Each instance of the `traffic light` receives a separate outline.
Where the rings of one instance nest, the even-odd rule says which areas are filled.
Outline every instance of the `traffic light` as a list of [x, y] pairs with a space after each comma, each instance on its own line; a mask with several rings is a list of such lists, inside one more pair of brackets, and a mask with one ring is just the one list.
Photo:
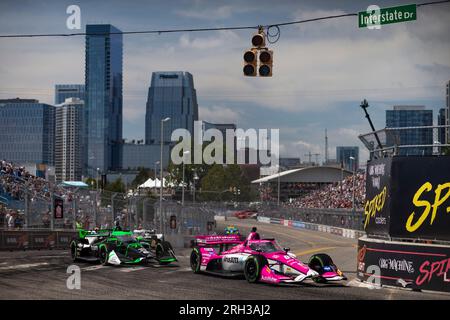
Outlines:
[[257, 49], [253, 48], [254, 49], [250, 49], [245, 52], [243, 57], [244, 59], [244, 63], [243, 72], [245, 76], [256, 76], [257, 74]]
[[259, 70], [259, 76], [266, 77], [272, 76], [273, 55], [273, 51], [271, 50], [266, 49], [262, 49], [259, 54], [259, 67], [258, 72]]
[[243, 70], [244, 76], [251, 76], [272, 77], [273, 51], [268, 49], [266, 46], [266, 35], [264, 31], [262, 26], [260, 26], [257, 33], [253, 35], [251, 41], [253, 47], [247, 50], [244, 54], [244, 65]]
[[265, 37], [263, 32], [262, 30], [258, 33], [253, 35], [252, 40], [252, 44], [253, 46], [258, 48], [265, 47]]

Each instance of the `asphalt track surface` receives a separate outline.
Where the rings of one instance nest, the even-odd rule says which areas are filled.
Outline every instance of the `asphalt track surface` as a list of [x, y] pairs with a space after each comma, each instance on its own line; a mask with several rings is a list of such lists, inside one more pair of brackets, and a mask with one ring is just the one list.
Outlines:
[[[126, 267], [104, 266], [96, 264], [80, 262], [75, 263], [81, 268], [81, 289], [68, 289], [66, 283], [68, 276], [67, 269], [72, 263], [68, 251], [55, 250], [49, 251], [30, 251], [0, 252], [0, 299], [185, 299], [204, 300], [219, 299], [223, 300], [236, 299], [251, 299], [262, 300], [269, 299], [300, 300], [323, 299], [450, 299], [449, 295], [384, 288], [378, 289], [370, 289], [366, 287], [360, 287], [358, 282], [354, 280], [356, 276], [356, 240], [314, 231], [288, 229], [282, 226], [259, 223], [254, 220], [244, 220], [230, 219], [225, 224], [233, 224], [240, 228], [241, 232], [246, 234], [252, 226], [257, 226], [262, 237], [275, 237], [281, 245], [289, 248], [303, 260], [307, 260], [312, 253], [327, 252], [350, 280], [337, 284], [317, 284], [310, 282], [301, 284], [280, 286], [264, 284], [248, 284], [245, 279], [226, 278], [202, 274], [194, 274], [189, 267], [189, 259], [190, 249], [180, 249], [176, 251], [179, 262], [175, 267], [156, 267], [146, 266]], [[217, 226], [223, 229], [225, 221]]]

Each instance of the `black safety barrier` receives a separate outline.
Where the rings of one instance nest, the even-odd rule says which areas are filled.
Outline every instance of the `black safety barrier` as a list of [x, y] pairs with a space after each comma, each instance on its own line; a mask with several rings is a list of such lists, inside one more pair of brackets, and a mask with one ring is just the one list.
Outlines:
[[445, 292], [450, 292], [450, 247], [430, 244], [422, 244], [402, 242], [396, 242], [361, 238], [358, 241], [357, 274], [358, 279], [373, 284], [377, 284], [419, 290], [425, 290]]
[[369, 161], [367, 165], [366, 194], [366, 200], [364, 208], [364, 229], [368, 235], [374, 235], [389, 236], [395, 238], [441, 240], [450, 240], [450, 156], [445, 156], [397, 156], [386, 158]]
[[53, 249], [65, 249], [69, 248], [71, 240], [78, 235], [75, 231], [26, 231], [22, 230], [18, 231], [12, 230], [2, 230], [0, 233], [0, 250], [30, 250]]

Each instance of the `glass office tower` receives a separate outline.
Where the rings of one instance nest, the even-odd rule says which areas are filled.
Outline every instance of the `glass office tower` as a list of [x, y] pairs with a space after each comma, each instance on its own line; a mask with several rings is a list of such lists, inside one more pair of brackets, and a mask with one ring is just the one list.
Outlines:
[[55, 107], [47, 104], [41, 103], [37, 100], [29, 99], [9, 99], [0, 101], [0, 158], [19, 164], [43, 164], [54, 165], [55, 124]]
[[[350, 171], [354, 171], [358, 170], [359, 166], [359, 147], [357, 146], [337, 146], [336, 149], [336, 161], [344, 166], [343, 167], [343, 168]], [[350, 157], [354, 157], [354, 160], [350, 159]]]
[[[433, 110], [425, 110], [425, 106], [394, 106], [392, 110], [386, 110], [386, 127], [391, 128], [427, 126], [433, 126]], [[418, 129], [409, 129], [401, 130], [387, 135], [387, 146], [400, 145], [433, 145], [433, 129]], [[400, 148], [399, 155], [432, 155], [432, 147], [409, 147], [407, 148]]]
[[123, 47], [121, 31], [109, 24], [103, 25], [86, 25], [85, 72], [86, 98], [86, 115], [85, 142], [87, 146], [85, 154], [85, 167], [89, 176], [95, 176], [97, 167], [101, 173], [105, 173], [109, 170], [119, 169], [121, 165], [120, 143], [122, 142], [122, 69]]
[[148, 92], [148, 97], [146, 109], [146, 129], [145, 140], [146, 144], [161, 144], [161, 118], [171, 117], [170, 121], [164, 123], [164, 143], [169, 145], [172, 132], [178, 128], [185, 128], [193, 135], [194, 121], [198, 120], [198, 107], [196, 93], [194, 86], [192, 74], [186, 72], [153, 72], [151, 80], [151, 85]]
[[79, 84], [56, 84], [55, 87], [55, 99], [54, 103], [59, 104], [64, 103], [66, 99], [71, 98], [77, 98], [84, 101], [85, 99], [85, 85]]

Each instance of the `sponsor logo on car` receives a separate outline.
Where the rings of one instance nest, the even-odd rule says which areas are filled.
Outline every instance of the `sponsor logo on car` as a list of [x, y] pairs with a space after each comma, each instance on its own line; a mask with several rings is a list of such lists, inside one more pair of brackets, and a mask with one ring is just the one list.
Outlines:
[[223, 261], [229, 263], [239, 263], [239, 258], [237, 257], [227, 257], [227, 256], [223, 258]]

